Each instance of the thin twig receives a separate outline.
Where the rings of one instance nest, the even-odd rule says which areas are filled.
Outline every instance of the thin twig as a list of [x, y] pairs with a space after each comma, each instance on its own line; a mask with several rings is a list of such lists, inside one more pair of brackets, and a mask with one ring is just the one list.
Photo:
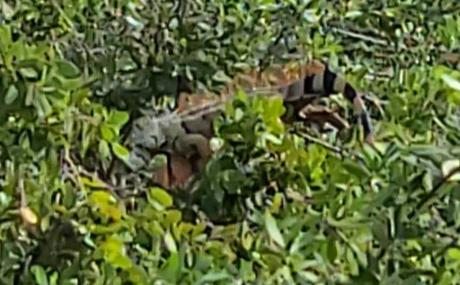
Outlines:
[[330, 144], [329, 144], [322, 140], [314, 137], [302, 132], [300, 132], [299, 135], [305, 139], [311, 142], [316, 143], [338, 154], [343, 155], [343, 150]]
[[350, 37], [373, 43], [376, 44], [384, 46], [388, 46], [389, 44], [388, 42], [382, 39], [379, 39], [362, 34], [357, 33], [350, 31], [338, 28], [332, 27], [331, 29], [334, 31]]
[[408, 216], [409, 219], [413, 218], [414, 216], [424, 208], [425, 208], [431, 203], [429, 203], [431, 199], [433, 199], [441, 187], [454, 175], [460, 172], [460, 166], [458, 166], [453, 169], [445, 176], [444, 176], [442, 180], [437, 183], [425, 197], [420, 200], [414, 208], [414, 209]]

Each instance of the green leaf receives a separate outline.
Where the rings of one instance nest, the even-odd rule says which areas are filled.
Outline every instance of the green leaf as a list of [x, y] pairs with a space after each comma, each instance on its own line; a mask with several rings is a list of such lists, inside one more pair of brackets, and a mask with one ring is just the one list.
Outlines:
[[[11, 49], [12, 40], [11, 33], [11, 29], [9, 25], [0, 25], [0, 51], [5, 54], [10, 53]], [[6, 58], [2, 59], [5, 60], [4, 64], [8, 67], [10, 67], [11, 63], [11, 56], [6, 57], [5, 55]]]
[[455, 90], [460, 92], [460, 81], [459, 81], [453, 77], [447, 74], [443, 74], [441, 78], [442, 78], [445, 83], [451, 88]]
[[48, 116], [53, 112], [53, 108], [50, 103], [46, 95], [42, 94], [41, 95], [36, 97], [37, 101], [36, 99], [35, 106], [36, 106], [38, 115], [43, 118]]
[[358, 260], [362, 267], [366, 268], [368, 264], [367, 259], [367, 257], [364, 251], [361, 250], [356, 244], [351, 242], [350, 245], [354, 252]]
[[99, 153], [104, 160], [110, 156], [110, 149], [108, 144], [107, 141], [103, 140], [100, 140], [99, 143], [98, 147]]
[[2, 13], [5, 17], [5, 18], [9, 20], [14, 14], [14, 10], [10, 7], [6, 1], [2, 1], [1, 5], [1, 9]]
[[132, 264], [131, 260], [126, 256], [121, 254], [117, 254], [112, 256], [107, 260], [115, 266], [120, 268], [125, 269], [131, 268]]
[[220, 272], [210, 272], [204, 275], [194, 283], [195, 285], [208, 284], [216, 282], [225, 280], [229, 280], [230, 281], [232, 276], [227, 272], [226, 271], [222, 271]]
[[[80, 180], [83, 185], [94, 188], [107, 188], [107, 187], [106, 183], [105, 183], [97, 178], [98, 177], [80, 177]], [[109, 195], [108, 193], [105, 194]]]
[[456, 173], [450, 176], [448, 180], [451, 181], [460, 181], [460, 172], [458, 168], [460, 167], [460, 160], [456, 159], [452, 160], [450, 160], [443, 162], [442, 167], [442, 172], [444, 176], [445, 177], [451, 174], [452, 171], [456, 171]]
[[108, 124], [110, 124], [118, 128], [119, 130], [129, 119], [129, 115], [127, 112], [119, 111], [112, 111], [110, 114], [108, 121]]
[[460, 105], [460, 92], [458, 91], [452, 90], [448, 90], [450, 91], [446, 91], [446, 96], [447, 94], [448, 100], [449, 102], [455, 105]]
[[167, 260], [160, 272], [160, 275], [166, 280], [174, 284], [176, 284], [181, 270], [181, 262], [178, 253], [172, 253], [168, 259]]
[[279, 245], [284, 248], [285, 246], [285, 242], [277, 225], [276, 221], [270, 213], [271, 212], [267, 211], [265, 213], [265, 226], [268, 233], [271, 238]]
[[144, 24], [130, 15], [125, 16], [125, 18], [127, 22], [131, 27], [140, 29], [141, 28], [145, 25]]
[[375, 220], [372, 225], [372, 232], [376, 240], [380, 242], [384, 246], [386, 246], [388, 244], [389, 240], [388, 235], [387, 228], [386, 224], [378, 220]]
[[59, 273], [55, 271], [56, 272], [53, 272], [51, 276], [49, 278], [49, 284], [52, 285], [58, 285], [59, 283], [58, 284], [59, 277]]
[[307, 281], [311, 282], [311, 284], [318, 284], [319, 280], [320, 282], [320, 277], [318, 275], [311, 271], [301, 271], [297, 273], [301, 276], [301, 277]]
[[31, 270], [34, 275], [36, 281], [38, 285], [48, 285], [48, 280], [47, 275], [45, 271], [42, 266], [38, 265], [33, 265], [31, 268]]
[[171, 196], [164, 190], [160, 188], [156, 187], [155, 188], [151, 188], [149, 192], [151, 197], [164, 207], [168, 207], [172, 206], [173, 202], [173, 200]]
[[150, 284], [148, 281], [148, 277], [146, 272], [145, 271], [142, 266], [134, 265], [129, 269], [129, 278], [133, 285], [134, 284], [145, 285]]
[[460, 261], [460, 249], [456, 248], [449, 248], [447, 251], [447, 256], [452, 259], [458, 261]]
[[6, 95], [4, 99], [5, 104], [9, 105], [10, 104], [14, 102], [17, 98], [19, 94], [18, 90], [15, 85], [10, 85], [7, 91]]
[[110, 142], [112, 142], [116, 135], [114, 131], [111, 126], [110, 126], [106, 124], [101, 124], [100, 129], [103, 140]]
[[177, 223], [181, 221], [182, 217], [182, 213], [181, 211], [172, 209], [167, 211], [166, 214], [164, 221], [169, 225], [177, 224]]
[[127, 149], [123, 146], [118, 143], [111, 143], [112, 149], [115, 155], [119, 158], [124, 161], [128, 161], [129, 155], [129, 150]]
[[29, 79], [37, 79], [39, 76], [38, 72], [33, 68], [31, 67], [23, 67], [19, 69], [19, 72], [25, 77]]
[[231, 81], [231, 78], [226, 75], [223, 71], [219, 71], [214, 75], [213, 75], [212, 79], [218, 82], [227, 83]]
[[123, 242], [119, 237], [115, 236], [110, 236], [101, 244], [100, 248], [104, 253], [104, 258], [110, 263], [114, 266], [119, 268], [126, 269], [131, 268], [132, 264], [131, 260], [126, 256], [124, 254], [124, 246]]
[[342, 165], [347, 171], [348, 172], [352, 174], [359, 179], [363, 179], [367, 178], [372, 175], [371, 174], [366, 168], [353, 161], [349, 160], [345, 160]]
[[345, 257], [347, 261], [348, 264], [347, 264], [351, 272], [350, 273], [355, 276], [359, 274], [359, 267], [358, 262], [357, 262], [352, 250], [351, 249], [347, 249], [346, 252]]
[[110, 203], [111, 201], [115, 201], [114, 197], [109, 193], [105, 191], [94, 191], [90, 194], [89, 199], [89, 201], [94, 204], [99, 205], [104, 205]]
[[167, 161], [168, 163], [168, 158], [165, 154], [159, 153], [161, 154], [157, 154], [150, 160], [149, 164], [149, 168], [153, 169], [157, 169], [161, 168], [166, 165]]
[[58, 60], [56, 63], [57, 68], [59, 73], [66, 78], [71, 79], [77, 78], [80, 74], [80, 70], [79, 69], [76, 65], [69, 61], [63, 60]]
[[164, 236], [164, 240], [167, 248], [171, 253], [177, 253], [177, 248], [176, 243], [172, 235], [169, 231], [167, 231]]
[[330, 262], [333, 263], [337, 257], [338, 253], [336, 243], [334, 239], [330, 238], [329, 239], [327, 243], [327, 256]]

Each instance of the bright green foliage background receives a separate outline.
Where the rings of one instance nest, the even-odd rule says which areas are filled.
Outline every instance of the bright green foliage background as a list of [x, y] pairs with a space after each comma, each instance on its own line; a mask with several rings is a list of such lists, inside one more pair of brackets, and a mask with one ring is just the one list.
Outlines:
[[[447, 284], [460, 284], [460, 174], [456, 174], [460, 163], [460, 71], [460, 6], [457, 1], [394, 0], [380, 1], [281, 1], [261, 0], [243, 1], [203, 0], [107, 1], [91, 0], [35, 1], [0, 1], [0, 284]], [[326, 60], [334, 70], [345, 72], [352, 83], [366, 92], [370, 110], [376, 124], [377, 150], [361, 144], [358, 129], [320, 137], [310, 129], [283, 125], [279, 119], [284, 111], [280, 99], [250, 98], [241, 93], [227, 109], [227, 116], [215, 122], [217, 135], [225, 143], [208, 165], [195, 192], [166, 191], [152, 186], [147, 172], [127, 172], [122, 163], [129, 153], [123, 139], [131, 121], [154, 101], [167, 104], [180, 88], [179, 76], [193, 82], [193, 88], [215, 88], [246, 66], [266, 65], [283, 59], [291, 49], [305, 49], [305, 56]], [[38, 214], [40, 224], [34, 229], [24, 226], [18, 214], [19, 200], [18, 189], [24, 185], [28, 206]], [[333, 100], [346, 118], [351, 118], [350, 105], [338, 97]]]

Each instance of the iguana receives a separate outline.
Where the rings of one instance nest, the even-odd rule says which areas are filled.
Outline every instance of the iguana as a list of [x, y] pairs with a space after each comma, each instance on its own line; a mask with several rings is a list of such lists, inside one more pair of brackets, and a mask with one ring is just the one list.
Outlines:
[[210, 140], [213, 136], [213, 120], [223, 112], [223, 103], [230, 98], [238, 90], [243, 90], [248, 94], [264, 92], [268, 94], [277, 93], [282, 96], [287, 112], [283, 119], [286, 123], [305, 120], [305, 107], [311, 103], [314, 98], [321, 97], [326, 97], [332, 94], [341, 93], [353, 104], [355, 115], [359, 116], [367, 143], [373, 144], [373, 135], [371, 121], [361, 96], [344, 77], [331, 71], [326, 64], [318, 61], [314, 61], [303, 65], [294, 63], [281, 66], [275, 66], [262, 72], [254, 71], [236, 76], [222, 91], [218, 96], [205, 94], [180, 94], [176, 111], [160, 116], [147, 116], [141, 117], [134, 121], [129, 138], [129, 146], [132, 150], [129, 160], [132, 169], [138, 169], [147, 163], [155, 152], [161, 152], [168, 155], [168, 165], [158, 173], [156, 179], [158, 183], [167, 188], [184, 184], [193, 174], [201, 170], [211, 156]]

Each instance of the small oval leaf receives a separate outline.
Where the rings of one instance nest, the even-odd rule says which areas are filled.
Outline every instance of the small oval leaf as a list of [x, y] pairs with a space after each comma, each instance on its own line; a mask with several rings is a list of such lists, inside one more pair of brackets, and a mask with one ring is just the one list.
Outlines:
[[10, 85], [10, 87], [9, 87], [5, 97], [4, 100], [5, 104], [9, 105], [15, 101], [19, 94], [18, 90], [15, 85]]
[[114, 153], [117, 157], [124, 161], [127, 161], [129, 157], [129, 150], [127, 149], [123, 146], [118, 143], [112, 143], [111, 145]]
[[157, 188], [151, 188], [150, 192], [150, 196], [163, 206], [165, 207], [169, 207], [173, 204], [173, 200], [171, 196], [164, 190], [160, 188], [156, 187]]
[[77, 77], [80, 75], [80, 71], [79, 69], [76, 65], [71, 62], [63, 60], [60, 60], [56, 62], [56, 65], [60, 74], [66, 78], [72, 79]]
[[19, 71], [23, 77], [30, 79], [37, 79], [39, 75], [37, 71], [34, 68], [30, 67], [22, 67], [24, 68], [20, 68]]

